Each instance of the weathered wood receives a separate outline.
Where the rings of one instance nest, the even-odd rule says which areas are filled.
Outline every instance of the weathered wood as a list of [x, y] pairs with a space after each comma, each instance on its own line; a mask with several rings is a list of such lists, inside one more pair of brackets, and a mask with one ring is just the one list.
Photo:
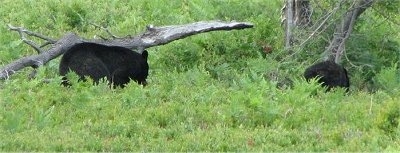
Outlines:
[[[18, 71], [26, 67], [31, 67], [36, 68], [45, 64], [55, 58], [56, 58], [75, 45], [84, 42], [91, 42], [109, 46], [119, 46], [135, 50], [140, 53], [145, 49], [151, 47], [166, 44], [175, 40], [182, 39], [192, 35], [207, 32], [221, 30], [228, 30], [252, 28], [254, 26], [250, 23], [244, 22], [237, 22], [207, 21], [202, 21], [189, 24], [158, 27], [148, 26], [145, 32], [135, 37], [116, 38], [111, 40], [102, 40], [98, 39], [86, 40], [73, 33], [68, 33], [58, 40], [52, 40], [51, 38], [35, 33], [31, 32], [20, 27], [16, 27], [9, 25], [10, 30], [17, 31], [20, 35], [24, 42], [31, 46], [38, 51], [38, 55], [33, 55], [19, 59], [7, 65], [0, 69], [0, 79], [7, 79]], [[30, 40], [27, 40], [23, 33], [40, 38], [46, 41], [45, 45], [50, 44], [53, 44], [49, 49], [45, 50], [41, 47], [45, 46], [38, 46]]]
[[290, 52], [290, 49], [298, 39], [294, 34], [297, 28], [298, 29], [304, 29], [304, 27], [307, 27], [311, 25], [311, 10], [310, 1], [308, 0], [285, 0], [284, 6], [282, 7], [281, 12], [281, 25], [284, 27], [285, 31], [285, 49], [289, 50]]

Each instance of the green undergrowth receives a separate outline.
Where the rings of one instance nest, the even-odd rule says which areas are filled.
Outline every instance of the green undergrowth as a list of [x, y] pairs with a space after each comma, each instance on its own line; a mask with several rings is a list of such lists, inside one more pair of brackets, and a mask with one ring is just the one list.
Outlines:
[[[22, 69], [8, 79], [0, 81], [0, 151], [9, 152], [35, 151], [86, 152], [130, 152], [134, 151], [155, 152], [190, 152], [195, 151], [242, 152], [296, 152], [301, 151], [324, 152], [345, 152], [400, 151], [400, 146], [400, 85], [396, 47], [399, 40], [395, 28], [382, 23], [383, 27], [368, 28], [368, 34], [365, 33], [368, 21], [355, 30], [358, 34], [350, 39], [349, 48], [369, 49], [365, 52], [359, 52], [349, 55], [349, 59], [357, 59], [361, 61], [345, 61], [344, 65], [349, 68], [351, 86], [349, 92], [339, 88], [327, 93], [315, 80], [308, 83], [303, 79], [302, 74], [305, 68], [317, 60], [310, 57], [319, 57], [319, 50], [300, 51], [292, 55], [282, 49], [284, 36], [280, 23], [281, 1], [275, 0], [233, 1], [210, 0], [154, 1], [139, 0], [133, 1], [101, 1], [83, 0], [63, 1], [1, 0], [0, 5], [0, 63], [1, 67], [19, 58], [37, 53], [21, 40], [16, 32], [9, 31], [6, 25], [22, 26], [30, 30], [58, 39], [69, 30], [85, 38], [97, 38], [107, 36], [106, 32], [93, 26], [92, 23], [107, 27], [118, 36], [135, 35], [144, 31], [146, 25], [152, 24], [156, 26], [182, 24], [205, 20], [242, 21], [254, 23], [254, 28], [241, 30], [208, 32], [177, 40], [162, 46], [148, 48], [150, 71], [147, 87], [143, 87], [131, 81], [126, 88], [111, 89], [104, 81], [94, 86], [91, 81], [78, 83], [78, 77], [74, 73], [67, 74], [73, 85], [69, 87], [60, 86], [61, 78], [58, 74], [59, 57], [38, 68], [36, 78], [27, 79], [33, 68]], [[306, 45], [324, 48], [322, 40], [311, 41]], [[388, 46], [380, 46], [381, 35], [385, 35]], [[361, 42], [367, 45], [355, 46]], [[266, 54], [266, 48], [272, 49]], [[365, 65], [350, 66], [361, 63]]]
[[[90, 81], [75, 83], [69, 88], [60, 86], [60, 77], [43, 82], [41, 74], [35, 79], [29, 81], [19, 78], [4, 81], [1, 86], [0, 149], [11, 151], [153, 151], [202, 151], [206, 150], [221, 151], [382, 151], [391, 151], [398, 150], [400, 128], [398, 127], [400, 119], [399, 99], [383, 91], [379, 91], [373, 94], [362, 92], [353, 92], [347, 93], [341, 88], [327, 94], [316, 82], [308, 83], [302, 79], [294, 80], [291, 88], [285, 89], [276, 88], [276, 82], [268, 80], [255, 70], [247, 70], [254, 75], [234, 73], [235, 77], [229, 84], [215, 79], [201, 66], [184, 72], [173, 71], [166, 74], [154, 70], [149, 80], [149, 86], [143, 87], [131, 82], [125, 89], [110, 89], [105, 82], [93, 87]], [[71, 74], [73, 83], [79, 78]]]

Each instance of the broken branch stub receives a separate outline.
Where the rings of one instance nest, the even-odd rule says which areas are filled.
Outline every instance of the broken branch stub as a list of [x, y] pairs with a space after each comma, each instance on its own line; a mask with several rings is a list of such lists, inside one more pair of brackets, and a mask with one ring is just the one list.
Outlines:
[[[10, 30], [18, 31], [21, 37], [25, 42], [36, 50], [40, 50], [37, 55], [28, 56], [17, 60], [7, 65], [0, 69], [0, 79], [7, 79], [18, 71], [26, 67], [31, 67], [36, 68], [45, 64], [55, 58], [56, 58], [75, 45], [80, 43], [87, 42], [95, 43], [108, 46], [119, 46], [136, 50], [141, 53], [144, 49], [155, 46], [166, 44], [175, 40], [182, 39], [192, 35], [213, 31], [224, 30], [239, 30], [253, 27], [253, 24], [245, 22], [202, 21], [183, 25], [178, 25], [159, 27], [148, 26], [146, 31], [144, 33], [134, 37], [117, 38], [110, 40], [99, 40], [101, 39], [86, 40], [73, 33], [68, 33], [58, 40], [54, 40], [46, 36], [29, 31], [22, 28], [16, 27], [9, 25]], [[34, 37], [37, 37], [46, 41], [48, 41], [44, 44], [53, 44], [48, 50], [43, 50], [44, 45], [38, 46], [30, 40], [28, 40], [20, 33], [25, 33]]]

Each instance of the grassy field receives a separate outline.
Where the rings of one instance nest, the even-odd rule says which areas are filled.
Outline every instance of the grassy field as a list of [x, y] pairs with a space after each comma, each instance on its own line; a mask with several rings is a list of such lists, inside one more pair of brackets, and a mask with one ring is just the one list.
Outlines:
[[[196, 35], [161, 46], [148, 48], [150, 71], [148, 85], [144, 88], [132, 82], [125, 88], [110, 89], [105, 82], [93, 87], [91, 82], [76, 83], [70, 88], [60, 87], [61, 77], [57, 75], [60, 57], [39, 68], [37, 77], [31, 80], [26, 79], [32, 69], [26, 68], [6, 80], [0, 80], [0, 151], [140, 151], [314, 151], [363, 151], [400, 151], [400, 80], [397, 65], [398, 61], [391, 61], [392, 65], [383, 67], [371, 78], [375, 83], [375, 89], [372, 93], [362, 85], [362, 70], [350, 69], [351, 85], [350, 92], [346, 93], [342, 88], [327, 93], [315, 82], [307, 83], [302, 77], [303, 70], [317, 59], [300, 60], [292, 59], [296, 57], [308, 57], [305, 53], [290, 57], [283, 49], [283, 31], [280, 25], [280, 12], [281, 2], [277, 0], [232, 1], [214, 0], [151, 1], [143, 0], [128, 1], [122, 0], [109, 1], [79, 0], [70, 1], [42, 0], [1, 0], [0, 5], [0, 62], [1, 66], [21, 57], [35, 54], [34, 50], [22, 42], [17, 33], [9, 31], [6, 25], [22, 26], [26, 28], [58, 39], [68, 31], [72, 31], [86, 38], [92, 38], [96, 35], [106, 35], [105, 32], [90, 25], [92, 23], [108, 26], [111, 31], [120, 36], [140, 34], [149, 23], [157, 26], [183, 24], [204, 20], [245, 21], [256, 25], [253, 29], [213, 32]], [[265, 55], [262, 51], [262, 45], [270, 45], [273, 49], [273, 53]], [[387, 31], [378, 28], [363, 34], [383, 33]], [[78, 78], [74, 74], [70, 74], [71, 81], [77, 82]], [[363, 25], [359, 25], [358, 37], [363, 33]], [[399, 27], [393, 36], [399, 41]], [[380, 47], [378, 51], [386, 51]]]

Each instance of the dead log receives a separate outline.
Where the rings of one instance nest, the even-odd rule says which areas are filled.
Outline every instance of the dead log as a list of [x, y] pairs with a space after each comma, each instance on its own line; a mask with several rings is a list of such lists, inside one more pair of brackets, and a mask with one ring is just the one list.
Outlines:
[[[211, 21], [203, 21], [189, 24], [158, 27], [148, 26], [145, 32], [135, 37], [128, 36], [123, 38], [115, 38], [110, 40], [96, 39], [89, 40], [82, 38], [75, 34], [69, 32], [59, 39], [55, 40], [49, 37], [36, 33], [30, 31], [20, 27], [15, 27], [9, 24], [9, 30], [16, 31], [20, 34], [22, 40], [36, 50], [38, 54], [18, 59], [0, 69], [0, 79], [7, 79], [21, 69], [28, 67], [36, 68], [45, 64], [63, 54], [67, 50], [78, 43], [89, 42], [96, 43], [108, 46], [119, 46], [135, 50], [140, 53], [147, 48], [166, 44], [175, 40], [182, 39], [189, 36], [201, 33], [220, 30], [228, 30], [252, 28], [254, 26], [250, 23], [244, 22], [239, 22], [231, 21], [233, 22]], [[28, 35], [42, 39], [46, 41], [43, 45], [39, 46], [31, 40], [27, 39], [25, 35]], [[52, 45], [49, 49], [45, 50], [44, 47], [48, 45]]]

